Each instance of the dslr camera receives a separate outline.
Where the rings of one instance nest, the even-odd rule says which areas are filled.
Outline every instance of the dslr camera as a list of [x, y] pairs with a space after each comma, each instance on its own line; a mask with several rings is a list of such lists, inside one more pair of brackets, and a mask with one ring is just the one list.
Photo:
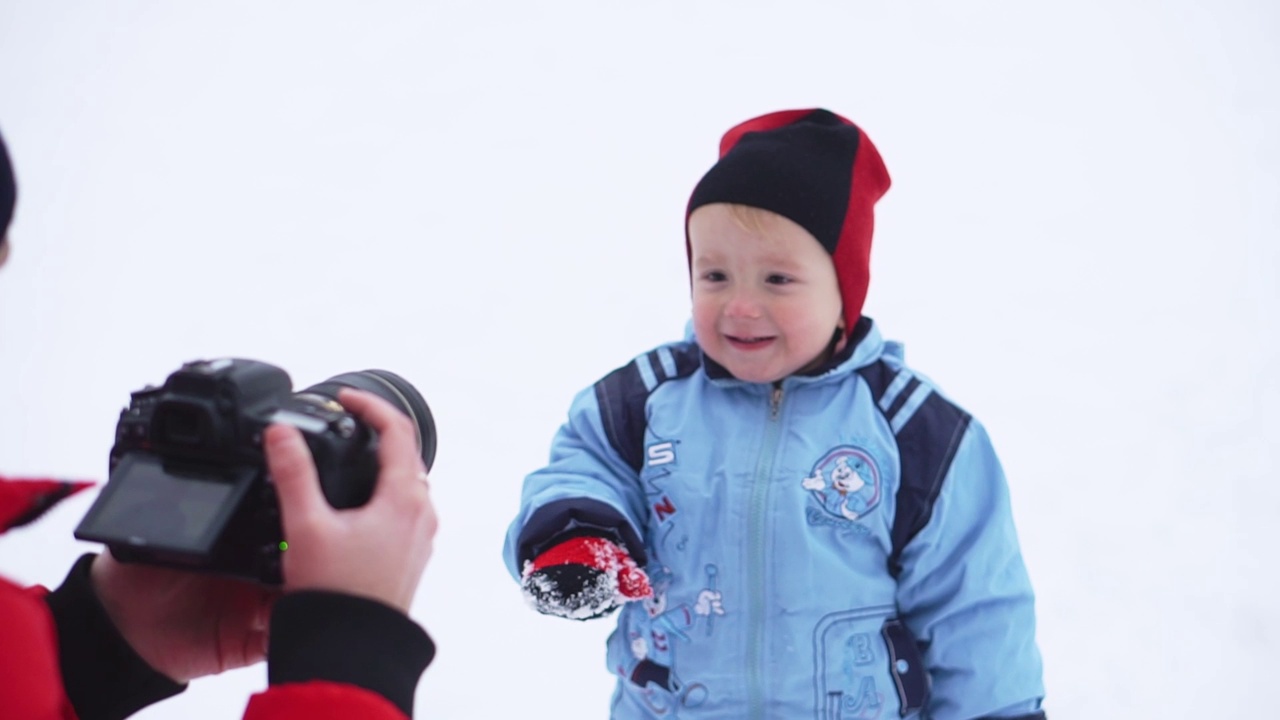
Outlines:
[[263, 432], [272, 423], [288, 424], [300, 429], [314, 459], [323, 493], [334, 509], [361, 507], [372, 496], [378, 473], [377, 434], [336, 402], [337, 393], [343, 386], [372, 392], [403, 411], [414, 423], [423, 462], [430, 470], [437, 449], [434, 421], [425, 400], [411, 384], [388, 370], [368, 370], [340, 374], [295, 394], [285, 370], [263, 362], [234, 358], [188, 362], [168, 377], [162, 387], [148, 386], [132, 393], [130, 405], [121, 412], [110, 457], [108, 482], [73, 534], [76, 538], [105, 544], [117, 560], [221, 574], [271, 585], [282, 583], [281, 556], [286, 550], [276, 493], [265, 464]]

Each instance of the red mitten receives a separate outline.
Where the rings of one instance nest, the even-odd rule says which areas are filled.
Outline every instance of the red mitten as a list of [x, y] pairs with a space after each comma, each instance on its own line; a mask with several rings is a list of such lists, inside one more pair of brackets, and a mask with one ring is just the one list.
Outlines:
[[569, 539], [550, 548], [525, 565], [522, 576], [522, 585], [526, 598], [539, 612], [574, 619], [584, 620], [606, 615], [625, 602], [649, 597], [652, 593], [647, 576], [625, 549], [601, 537], [588, 536]]

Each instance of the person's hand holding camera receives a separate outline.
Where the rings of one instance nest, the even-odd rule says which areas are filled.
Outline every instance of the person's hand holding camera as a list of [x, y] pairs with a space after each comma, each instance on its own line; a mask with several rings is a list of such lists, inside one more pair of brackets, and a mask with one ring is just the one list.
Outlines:
[[282, 523], [289, 549], [283, 554], [284, 586], [280, 589], [212, 575], [117, 561], [106, 551], [95, 559], [91, 571], [94, 589], [116, 628], [141, 658], [158, 671], [179, 683], [260, 662], [266, 654], [271, 603], [284, 591], [321, 590], [365, 597], [407, 612], [432, 549], [437, 522], [413, 425], [407, 416], [382, 399], [368, 392], [343, 389], [338, 396], [343, 406], [379, 433], [379, 475], [372, 498], [361, 507], [335, 511], [321, 491], [316, 467], [301, 433], [293, 426], [274, 424], [265, 431], [265, 455], [279, 498]]
[[282, 523], [288, 548], [283, 557], [284, 591], [323, 590], [361, 596], [407, 612], [432, 549], [437, 525], [436, 513], [430, 497], [425, 468], [417, 446], [417, 432], [409, 418], [386, 401], [368, 392], [344, 389], [338, 395], [343, 406], [373, 428], [379, 435], [378, 457], [380, 470], [372, 498], [360, 508], [336, 510], [325, 500], [307, 445], [297, 428], [276, 424], [268, 428], [265, 440], [268, 465], [280, 499]]
[[152, 566], [118, 562], [108, 551], [95, 558], [90, 572], [94, 591], [114, 625], [135, 652], [154, 669], [179, 683], [260, 662], [265, 657], [270, 606], [279, 591], [244, 581]]

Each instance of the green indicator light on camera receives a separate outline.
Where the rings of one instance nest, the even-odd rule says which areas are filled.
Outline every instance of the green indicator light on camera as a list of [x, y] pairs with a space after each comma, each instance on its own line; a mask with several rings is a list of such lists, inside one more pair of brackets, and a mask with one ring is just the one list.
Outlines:
[[285, 541], [281, 541], [279, 544], [279, 548], [282, 552], [288, 550], [288, 543]]

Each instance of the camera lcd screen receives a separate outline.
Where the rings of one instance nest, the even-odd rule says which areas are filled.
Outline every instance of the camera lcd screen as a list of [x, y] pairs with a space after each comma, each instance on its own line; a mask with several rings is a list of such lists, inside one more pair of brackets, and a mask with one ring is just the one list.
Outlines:
[[234, 508], [233, 495], [246, 484], [223, 478], [206, 479], [177, 475], [165, 471], [156, 458], [134, 456], [124, 459], [117, 468], [77, 534], [102, 542], [198, 553], [207, 551]]

